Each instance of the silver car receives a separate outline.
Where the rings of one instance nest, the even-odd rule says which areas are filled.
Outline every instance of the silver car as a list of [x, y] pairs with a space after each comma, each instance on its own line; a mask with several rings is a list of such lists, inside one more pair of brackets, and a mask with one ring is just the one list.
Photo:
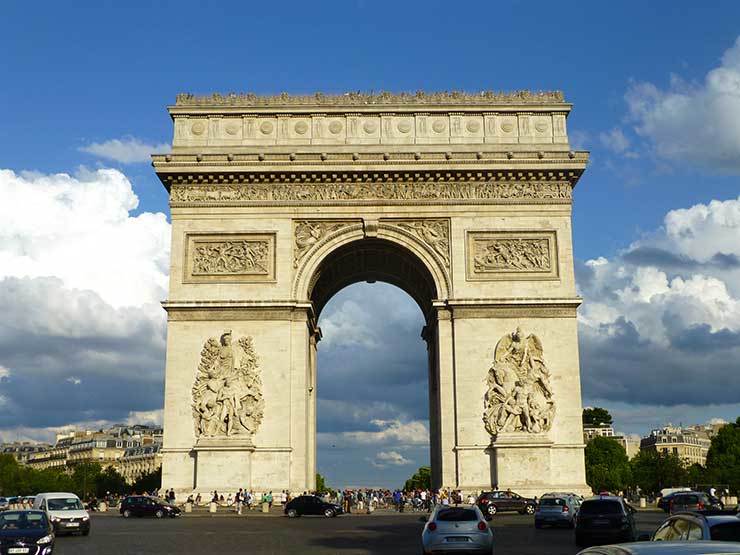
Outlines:
[[580, 504], [577, 498], [573, 496], [564, 494], [546, 494], [541, 497], [535, 514], [535, 528], [540, 528], [544, 525], [559, 526], [564, 526], [569, 528], [573, 528], [575, 524], [575, 520]]
[[481, 512], [476, 505], [453, 507], [437, 505], [427, 520], [422, 533], [422, 549], [425, 554], [460, 551], [492, 554], [493, 542], [493, 534]]
[[731, 555], [740, 555], [740, 543], [711, 541], [700, 541], [690, 542], [683, 541], [679, 542], [637, 542], [633, 543], [592, 547], [580, 551], [578, 555], [710, 555], [714, 554]]

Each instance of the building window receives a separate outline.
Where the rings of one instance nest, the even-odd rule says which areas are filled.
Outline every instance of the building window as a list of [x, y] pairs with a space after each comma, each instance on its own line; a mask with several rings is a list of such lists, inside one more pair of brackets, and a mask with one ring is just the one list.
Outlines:
[[678, 448], [673, 446], [672, 451], [674, 455], [678, 455]]

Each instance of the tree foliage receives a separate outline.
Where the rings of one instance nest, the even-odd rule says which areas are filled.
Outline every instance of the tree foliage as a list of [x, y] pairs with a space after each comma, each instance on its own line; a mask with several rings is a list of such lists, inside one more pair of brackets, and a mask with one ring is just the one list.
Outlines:
[[404, 487], [404, 491], [410, 491], [418, 489], [431, 489], [431, 467], [422, 465], [410, 479], [406, 480]]
[[709, 481], [715, 484], [727, 484], [732, 492], [740, 492], [740, 416], [735, 422], [723, 426], [713, 438], [707, 456], [707, 476]]
[[327, 493], [328, 489], [326, 485], [325, 479], [320, 473], [316, 473], [316, 493], [318, 494], [322, 494]]
[[627, 489], [631, 482], [631, 469], [627, 455], [623, 447], [614, 440], [608, 437], [597, 436], [586, 445], [585, 452], [586, 480], [589, 486], [595, 491], [609, 491], [616, 492]]
[[145, 492], [150, 492], [161, 489], [162, 485], [162, 472], [161, 467], [151, 473], [143, 475], [134, 482], [130, 488], [131, 492], [141, 494]]
[[585, 408], [582, 414], [583, 426], [592, 428], [599, 427], [607, 427], [612, 425], [613, 421], [612, 417], [606, 409], [599, 407]]
[[651, 450], [641, 450], [631, 461], [634, 484], [644, 492], [650, 494], [658, 494], [662, 488], [687, 486], [688, 481], [688, 473], [684, 463], [675, 453], [661, 453]]

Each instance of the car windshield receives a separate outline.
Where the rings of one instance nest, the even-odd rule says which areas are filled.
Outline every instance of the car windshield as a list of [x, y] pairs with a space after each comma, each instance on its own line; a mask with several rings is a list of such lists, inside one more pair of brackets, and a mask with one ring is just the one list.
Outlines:
[[711, 539], [717, 541], [723, 541], [740, 542], [740, 519], [737, 523], [733, 522], [718, 524], [712, 527], [711, 528]]
[[602, 500], [595, 500], [593, 501], [587, 501], [582, 504], [580, 510], [580, 515], [614, 514], [621, 514], [622, 512], [620, 504], [616, 501]]
[[436, 519], [439, 521], [451, 522], [472, 521], [477, 521], [478, 517], [475, 510], [460, 508], [451, 508], [449, 509], [441, 510], [437, 515]]
[[21, 513], [8, 512], [0, 514], [0, 530], [24, 530], [43, 529], [47, 527], [46, 516], [42, 513]]
[[541, 506], [562, 506], [566, 504], [565, 499], [559, 498], [543, 498], [539, 501]]
[[79, 499], [75, 498], [51, 498], [47, 500], [47, 504], [48, 510], [58, 511], [71, 510], [82, 510], [83, 507]]

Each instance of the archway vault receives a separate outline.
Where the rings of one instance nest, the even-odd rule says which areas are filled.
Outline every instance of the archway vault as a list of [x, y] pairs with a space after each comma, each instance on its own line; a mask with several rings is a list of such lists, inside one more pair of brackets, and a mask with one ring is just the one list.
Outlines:
[[428, 322], [432, 317], [433, 301], [448, 298], [450, 287], [450, 277], [443, 258], [430, 246], [411, 233], [395, 224], [377, 223], [353, 223], [330, 234], [311, 248], [297, 272], [294, 292], [296, 297], [312, 301], [316, 320], [332, 296], [346, 286], [362, 281], [372, 282], [377, 281], [387, 282], [400, 288], [410, 295], [418, 304]]

